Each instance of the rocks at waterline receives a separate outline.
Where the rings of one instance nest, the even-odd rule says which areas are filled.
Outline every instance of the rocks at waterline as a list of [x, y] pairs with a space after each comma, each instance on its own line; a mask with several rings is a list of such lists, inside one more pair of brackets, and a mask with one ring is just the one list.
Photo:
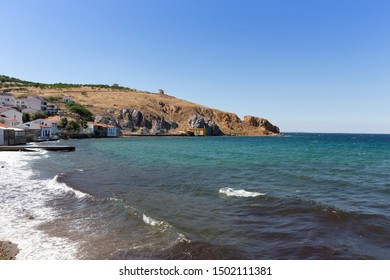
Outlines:
[[197, 114], [194, 114], [189, 117], [188, 121], [188, 125], [192, 128], [204, 128], [205, 130], [205, 134], [208, 136], [216, 136], [223, 135], [223, 134], [218, 125], [209, 119]]

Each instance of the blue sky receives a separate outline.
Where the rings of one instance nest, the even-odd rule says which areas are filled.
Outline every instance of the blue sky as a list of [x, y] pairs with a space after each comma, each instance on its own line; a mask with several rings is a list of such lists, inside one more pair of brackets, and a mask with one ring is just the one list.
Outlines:
[[154, 92], [161, 88], [171, 95], [214, 108], [236, 113], [240, 116], [253, 115], [267, 118], [283, 131], [390, 133], [390, 1], [362, 0], [256, 0], [221, 1], [217, 0], [185, 0], [74, 1], [30, 1], [11, 0], [2, 2], [0, 22], [1, 30], [0, 59], [0, 73], [28, 80], [51, 83], [55, 82], [119, 84], [125, 86]]

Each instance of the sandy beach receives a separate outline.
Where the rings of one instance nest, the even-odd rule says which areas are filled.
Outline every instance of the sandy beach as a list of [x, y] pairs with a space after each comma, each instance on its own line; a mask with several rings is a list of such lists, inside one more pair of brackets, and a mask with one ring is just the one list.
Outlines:
[[14, 260], [19, 251], [18, 247], [17, 245], [7, 241], [0, 241], [0, 260]]

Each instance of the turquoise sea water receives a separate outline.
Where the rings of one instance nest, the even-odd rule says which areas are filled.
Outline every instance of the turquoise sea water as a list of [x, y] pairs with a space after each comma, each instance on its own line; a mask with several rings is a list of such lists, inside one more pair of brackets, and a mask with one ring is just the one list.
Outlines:
[[[42, 200], [42, 204], [53, 213], [42, 218], [31, 230], [43, 233], [48, 237], [60, 239], [69, 258], [94, 259], [384, 259], [390, 259], [390, 135], [320, 134], [288, 134], [282, 137], [208, 137], [200, 138], [158, 137], [80, 140], [63, 141], [62, 144], [76, 145], [76, 152], [65, 153], [45, 152], [23, 154], [23, 161], [28, 163], [28, 180], [45, 185], [45, 192], [56, 190], [52, 195]], [[3, 182], [2, 192], [10, 192]], [[25, 258], [45, 258], [27, 254]], [[4, 237], [10, 238], [11, 233], [3, 232]], [[5, 159], [5, 166], [12, 164]]]

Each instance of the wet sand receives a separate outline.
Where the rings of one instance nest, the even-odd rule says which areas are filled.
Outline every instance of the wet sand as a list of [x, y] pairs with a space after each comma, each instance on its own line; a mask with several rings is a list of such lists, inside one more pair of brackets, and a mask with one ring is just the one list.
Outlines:
[[19, 251], [18, 247], [17, 245], [7, 241], [0, 241], [0, 260], [14, 260]]

